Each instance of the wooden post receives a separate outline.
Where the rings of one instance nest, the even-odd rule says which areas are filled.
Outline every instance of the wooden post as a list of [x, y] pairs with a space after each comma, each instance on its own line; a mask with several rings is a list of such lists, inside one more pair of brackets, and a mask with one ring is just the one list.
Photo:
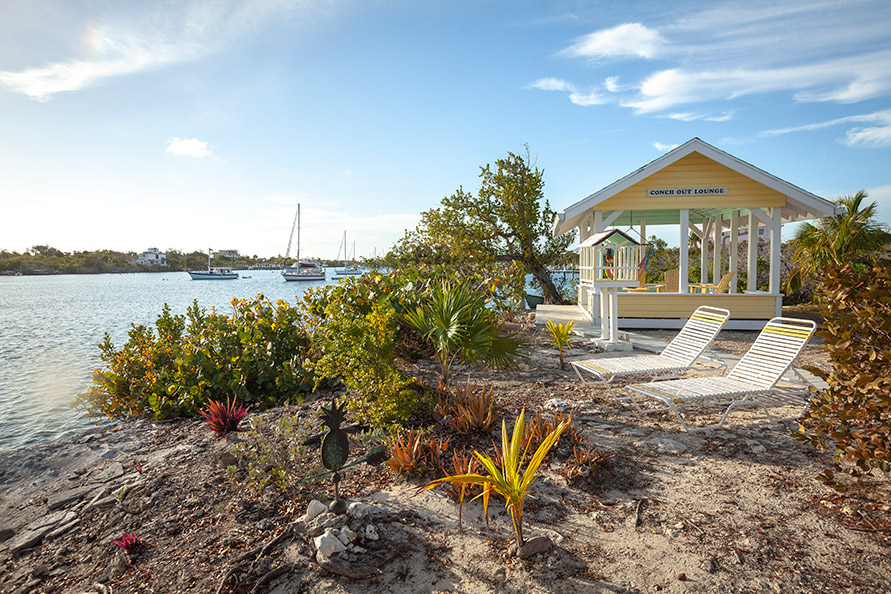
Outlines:
[[776, 294], [780, 293], [780, 268], [781, 250], [782, 208], [775, 205], [772, 209], [772, 224], [770, 230], [770, 276], [769, 289], [770, 293]]
[[714, 232], [714, 246], [713, 257], [714, 255], [712, 281], [715, 285], [723, 275], [722, 257], [723, 237], [723, 219], [722, 215], [718, 215], [715, 219]]

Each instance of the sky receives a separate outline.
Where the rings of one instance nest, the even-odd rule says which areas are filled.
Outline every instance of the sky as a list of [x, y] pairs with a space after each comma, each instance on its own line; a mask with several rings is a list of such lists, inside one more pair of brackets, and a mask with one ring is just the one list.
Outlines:
[[345, 234], [358, 257], [382, 253], [455, 189], [478, 190], [480, 167], [528, 146], [545, 179], [545, 196], [554, 210], [561, 210], [696, 136], [774, 175], [830, 200], [865, 188], [879, 205], [880, 220], [891, 222], [891, 1], [875, 0], [790, 2], [652, 1], [505, 1], [199, 0], [120, 2], [112, 0], [0, 0], [0, 249], [23, 251], [36, 244], [68, 251], [111, 249], [120, 251], [238, 249], [242, 254], [266, 257], [285, 254], [297, 205], [301, 204], [301, 257], [335, 258]]

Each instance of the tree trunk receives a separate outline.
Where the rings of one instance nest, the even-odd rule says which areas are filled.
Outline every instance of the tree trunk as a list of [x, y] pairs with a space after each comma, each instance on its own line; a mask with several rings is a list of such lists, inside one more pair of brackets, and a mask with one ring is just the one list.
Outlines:
[[556, 304], [561, 302], [561, 298], [547, 268], [541, 265], [533, 265], [530, 271], [542, 288], [544, 303], [549, 304]]

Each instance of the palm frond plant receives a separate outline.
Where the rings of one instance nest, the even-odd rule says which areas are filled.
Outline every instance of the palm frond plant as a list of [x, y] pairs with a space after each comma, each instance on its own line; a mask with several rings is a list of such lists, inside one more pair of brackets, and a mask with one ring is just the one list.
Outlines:
[[554, 323], [549, 317], [546, 326], [552, 341], [558, 350], [561, 370], [565, 370], [565, 354], [564, 349], [569, 350], [571, 347], [572, 331], [576, 323], [572, 320], [562, 323]]
[[784, 282], [784, 289], [788, 294], [799, 290], [806, 278], [817, 275], [829, 268], [839, 268], [847, 264], [867, 263], [874, 261], [891, 242], [888, 226], [877, 221], [878, 205], [876, 201], [864, 206], [868, 193], [862, 190], [855, 194], [842, 197], [834, 201], [843, 211], [833, 217], [828, 217], [813, 223], [805, 223], [799, 227], [793, 239], [794, 251], [792, 258], [795, 267]]
[[481, 294], [465, 285], [443, 282], [433, 289], [425, 303], [405, 314], [406, 321], [418, 330], [434, 349], [440, 368], [440, 386], [447, 386], [453, 365], [458, 360], [469, 367], [516, 368], [518, 359], [526, 357], [521, 337], [516, 333], [502, 334], [502, 325]]
[[522, 465], [527, 453], [524, 447], [524, 420], [525, 410], [522, 410], [515, 424], [509, 440], [506, 422], [502, 419], [502, 447], [494, 459], [474, 450], [475, 456], [487, 474], [472, 473], [444, 476], [418, 488], [422, 490], [429, 490], [447, 482], [462, 485], [480, 485], [483, 489], [482, 493], [484, 512], [488, 517], [489, 498], [493, 492], [503, 497], [510, 513], [518, 548], [524, 545], [522, 517], [524, 499], [536, 477], [538, 469], [547, 454], [570, 424], [571, 417], [567, 419], [546, 436], [535, 452], [524, 471]]

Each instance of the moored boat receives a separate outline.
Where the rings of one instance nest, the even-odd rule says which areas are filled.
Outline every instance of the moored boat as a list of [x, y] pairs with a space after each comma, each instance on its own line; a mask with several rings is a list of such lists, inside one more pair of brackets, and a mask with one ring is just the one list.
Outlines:
[[300, 206], [298, 203], [297, 211], [286, 251], [285, 258], [289, 256], [291, 241], [293, 238], [295, 227], [297, 232], [297, 254], [295, 263], [290, 267], [284, 268], [281, 273], [283, 277], [286, 281], [313, 281], [326, 280], [326, 271], [320, 264], [313, 262], [305, 262], [300, 260]]
[[192, 280], [231, 280], [238, 279], [239, 277], [238, 273], [229, 268], [211, 266], [211, 261], [213, 250], [209, 248], [208, 255], [208, 266], [206, 271], [187, 271]]

